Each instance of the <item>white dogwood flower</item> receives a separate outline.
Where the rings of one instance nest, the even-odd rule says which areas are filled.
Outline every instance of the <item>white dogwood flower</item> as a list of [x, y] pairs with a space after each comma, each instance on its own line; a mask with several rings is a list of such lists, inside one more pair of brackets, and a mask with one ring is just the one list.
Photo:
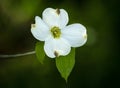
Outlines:
[[60, 56], [64, 56], [69, 54], [71, 50], [71, 47], [79, 47], [83, 45], [84, 45], [87, 40], [86, 28], [82, 25], [78, 23], [72, 24], [67, 26], [68, 20], [69, 22], [68, 13], [63, 9], [58, 9], [48, 8], [44, 10], [42, 14], [42, 19], [38, 16], [35, 17], [35, 24], [32, 24], [31, 27], [31, 31], [33, 35], [37, 40], [41, 41], [45, 41], [44, 48], [44, 50], [47, 56], [51, 58], [54, 58]]

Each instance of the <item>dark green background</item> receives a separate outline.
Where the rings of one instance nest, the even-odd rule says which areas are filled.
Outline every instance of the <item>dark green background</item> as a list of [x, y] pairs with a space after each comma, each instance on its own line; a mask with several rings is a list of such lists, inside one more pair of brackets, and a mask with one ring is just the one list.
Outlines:
[[80, 23], [86, 26], [88, 34], [88, 40], [85, 45], [81, 47], [76, 49], [76, 63], [74, 68], [68, 80], [67, 85], [64, 80], [60, 75], [56, 68], [54, 59], [46, 59], [43, 65], [40, 64], [35, 55], [31, 55], [22, 57], [10, 58], [0, 58], [0, 88], [120, 88], [120, 74], [119, 70], [120, 62], [119, 64], [120, 59], [119, 52], [120, 49], [119, 44], [119, 35], [120, 31], [119, 25], [120, 21], [120, 9], [119, 11], [120, 5], [119, 0], [0, 0], [0, 54], [9, 54], [22, 53], [34, 50], [35, 46], [36, 40], [32, 35], [30, 31], [31, 24], [34, 23], [34, 18], [36, 15], [41, 16], [43, 10], [48, 7], [57, 8], [64, 8], [69, 14], [69, 20], [70, 18], [69, 24], [76, 23]]

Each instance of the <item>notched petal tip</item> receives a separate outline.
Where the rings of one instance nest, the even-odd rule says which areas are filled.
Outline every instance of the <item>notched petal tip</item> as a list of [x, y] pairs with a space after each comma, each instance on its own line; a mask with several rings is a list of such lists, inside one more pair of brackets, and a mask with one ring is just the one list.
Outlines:
[[60, 9], [57, 8], [56, 11], [56, 12], [59, 16], [60, 12]]
[[54, 55], [57, 57], [59, 57], [59, 53], [56, 51], [54, 51]]
[[87, 39], [87, 34], [86, 34], [82, 36], [85, 38], [83, 39]]
[[31, 28], [35, 28], [37, 26], [35, 24], [31, 24]]

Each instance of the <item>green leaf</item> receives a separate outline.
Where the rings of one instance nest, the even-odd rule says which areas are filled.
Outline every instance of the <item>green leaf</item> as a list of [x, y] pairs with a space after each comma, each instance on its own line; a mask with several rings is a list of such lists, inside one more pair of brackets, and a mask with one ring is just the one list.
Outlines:
[[42, 65], [45, 57], [44, 47], [43, 49], [43, 47], [44, 43], [42, 42], [37, 42], [36, 45], [35, 49], [37, 58], [40, 62]]
[[66, 81], [67, 83], [67, 80], [75, 64], [75, 50], [73, 47], [69, 55], [65, 56], [63, 56], [56, 58], [56, 64], [57, 68], [61, 75]]

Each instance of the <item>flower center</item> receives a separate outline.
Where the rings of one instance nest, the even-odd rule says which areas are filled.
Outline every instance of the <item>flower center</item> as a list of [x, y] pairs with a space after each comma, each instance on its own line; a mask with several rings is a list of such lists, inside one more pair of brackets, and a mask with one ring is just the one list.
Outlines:
[[53, 27], [52, 27], [50, 31], [51, 31], [52, 36], [55, 38], [60, 38], [61, 32], [59, 28], [60, 27], [55, 27], [57, 26]]

